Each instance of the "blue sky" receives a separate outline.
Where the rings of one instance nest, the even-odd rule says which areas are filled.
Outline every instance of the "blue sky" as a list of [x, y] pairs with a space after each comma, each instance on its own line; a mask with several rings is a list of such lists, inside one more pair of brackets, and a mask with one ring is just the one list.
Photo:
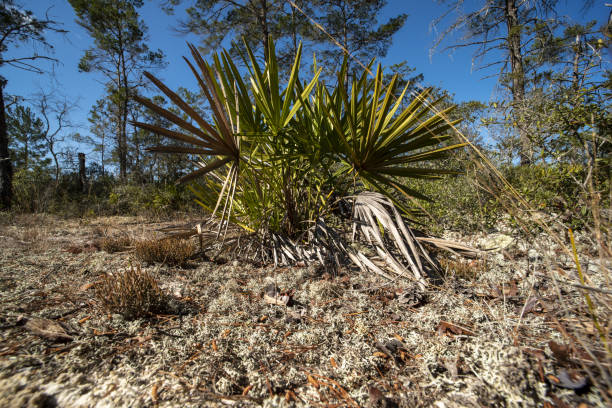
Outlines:
[[[405, 60], [420, 73], [425, 74], [425, 83], [439, 86], [455, 94], [457, 101], [478, 99], [487, 103], [496, 97], [496, 79], [483, 77], [497, 73], [493, 70], [479, 71], [472, 66], [472, 49], [461, 49], [452, 53], [439, 51], [430, 57], [430, 50], [436, 35], [430, 28], [431, 21], [441, 14], [444, 7], [431, 0], [389, 0], [380, 20], [402, 13], [409, 14], [406, 24], [396, 35], [387, 56], [382, 61], [383, 65], [391, 65]], [[42, 64], [48, 71], [53, 71], [53, 75], [38, 75], [6, 66], [2, 67], [1, 74], [9, 80], [6, 93], [28, 97], [41, 89], [64, 95], [78, 105], [70, 116], [80, 133], [88, 134], [87, 116], [91, 107], [104, 93], [101, 77], [91, 73], [79, 73], [77, 68], [78, 62], [84, 52], [93, 42], [84, 29], [75, 23], [75, 15], [67, 0], [17, 0], [18, 4], [40, 16], [48, 12], [49, 17], [61, 23], [63, 28], [70, 32], [64, 36], [49, 35], [48, 40], [56, 47], [53, 56], [62, 62], [54, 67]], [[197, 86], [182, 58], [188, 52], [186, 41], [198, 42], [196, 37], [177, 34], [173, 29], [178, 18], [185, 17], [181, 9], [172, 16], [166, 15], [159, 7], [159, 1], [146, 1], [140, 12], [149, 28], [149, 46], [154, 49], [161, 48], [166, 55], [167, 67], [157, 73], [173, 89], [182, 86], [195, 90]], [[610, 8], [604, 6], [605, 0], [595, 0], [595, 4], [585, 16], [581, 11], [584, 0], [561, 0], [560, 13], [578, 21], [597, 19], [600, 24], [607, 19]], [[30, 50], [25, 47], [10, 50], [9, 55], [26, 55]], [[477, 0], [468, 0], [466, 5], [483, 3]]]

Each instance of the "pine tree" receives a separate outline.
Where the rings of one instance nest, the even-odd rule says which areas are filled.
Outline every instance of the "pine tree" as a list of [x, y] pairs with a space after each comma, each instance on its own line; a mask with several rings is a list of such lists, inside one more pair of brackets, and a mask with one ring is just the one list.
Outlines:
[[[229, 39], [230, 43], [230, 52], [235, 56], [244, 51], [243, 40], [262, 58], [268, 46], [269, 35], [274, 38], [280, 66], [284, 66], [283, 62], [293, 60], [299, 44], [312, 28], [306, 16], [299, 12], [285, 0], [200, 0], [186, 10], [188, 18], [182, 22], [179, 31], [196, 34], [201, 38], [201, 47], [205, 52], [216, 51]], [[312, 0], [294, 0], [295, 4], [310, 12]]]
[[43, 160], [46, 154], [46, 150], [45, 141], [43, 137], [43, 121], [37, 117], [29, 106], [18, 105], [7, 110], [7, 128], [9, 141], [9, 145], [11, 152], [11, 159], [15, 166], [16, 170], [28, 170], [36, 166], [45, 166], [49, 164], [49, 160]]
[[128, 141], [127, 130], [129, 110], [132, 97], [143, 84], [141, 74], [143, 70], [162, 66], [164, 57], [161, 50], [151, 51], [145, 43], [147, 27], [139, 17], [136, 9], [144, 4], [142, 0], [69, 0], [78, 18], [77, 22], [93, 37], [95, 46], [86, 51], [79, 64], [79, 70], [85, 72], [97, 71], [103, 74], [108, 81], [107, 86], [108, 94], [114, 105], [114, 112], [116, 150], [119, 161], [119, 173], [122, 180], [126, 180], [128, 165]]
[[449, 35], [457, 30], [465, 33], [459, 42], [448, 48], [467, 47], [475, 47], [474, 59], [478, 62], [482, 62], [485, 56], [495, 56], [501, 50], [504, 58], [483, 64], [480, 68], [500, 67], [499, 82], [510, 91], [512, 101], [511, 121], [518, 132], [521, 146], [519, 152], [521, 165], [533, 162], [529, 131], [524, 117], [526, 96], [534, 82], [530, 82], [530, 78], [536, 78], [534, 71], [540, 69], [543, 61], [533, 57], [542, 56], [551, 44], [549, 35], [555, 28], [559, 21], [548, 18], [555, 14], [556, 0], [519, 1], [515, 0], [479, 0], [480, 7], [474, 10], [465, 12], [465, 0], [439, 0], [440, 3], [450, 3], [449, 9], [439, 18], [434, 21], [434, 25], [438, 24], [449, 14], [456, 13], [458, 18], [438, 37], [434, 49]]
[[[322, 60], [334, 70], [341, 65], [343, 59], [347, 54], [366, 64], [373, 58], [381, 58], [385, 56], [392, 42], [393, 35], [401, 29], [407, 19], [407, 15], [403, 13], [391, 18], [382, 24], [378, 25], [377, 20], [383, 8], [387, 4], [387, 0], [314, 0], [316, 21], [321, 24], [325, 31], [317, 30], [312, 33], [312, 40], [322, 45]], [[348, 58], [349, 67], [347, 71], [351, 73], [351, 68], [355, 63], [352, 58]]]

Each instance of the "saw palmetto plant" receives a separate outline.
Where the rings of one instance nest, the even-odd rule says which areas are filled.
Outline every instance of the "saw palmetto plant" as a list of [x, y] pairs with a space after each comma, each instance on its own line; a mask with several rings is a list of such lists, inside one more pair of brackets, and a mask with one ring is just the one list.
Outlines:
[[[451, 172], [433, 165], [450, 150], [460, 148], [464, 144], [452, 144], [447, 133], [451, 126], [443, 118], [448, 109], [441, 112], [432, 108], [438, 101], [428, 102], [431, 90], [426, 89], [401, 110], [406, 89], [396, 98], [396, 76], [387, 84], [382, 83], [382, 69], [378, 66], [374, 79], [368, 76], [369, 68], [360, 76], [347, 80], [345, 64], [339, 71], [337, 85], [332, 89], [319, 80], [320, 68], [315, 67], [312, 79], [304, 80], [300, 77], [301, 46], [298, 51], [287, 82], [281, 83], [273, 42], [269, 41], [266, 65], [262, 67], [248, 47], [243, 59], [248, 71], [246, 80], [226, 51], [213, 56], [212, 63], [206, 63], [194, 45], [190, 49], [195, 65], [186, 59], [210, 105], [212, 121], [208, 122], [177, 95], [151, 74], [145, 75], [185, 114], [182, 118], [142, 97], [137, 100], [175, 125], [170, 129], [137, 122], [136, 126], [165, 136], [181, 144], [157, 146], [152, 151], [196, 155], [198, 168], [178, 181], [188, 182], [199, 203], [214, 217], [217, 234], [206, 234], [212, 241], [223, 242], [222, 247], [239, 252], [252, 246], [243, 244], [250, 238], [257, 256], [287, 263], [314, 259], [336, 265], [351, 260], [360, 267], [390, 278], [399, 275], [410, 277], [424, 284], [426, 267], [435, 268], [435, 264], [407, 225], [403, 216], [409, 213], [408, 199], [427, 199], [406, 185], [405, 178], [436, 178]], [[374, 249], [369, 255], [348, 242], [347, 227], [353, 224], [353, 240], [360, 236]], [[337, 216], [336, 206], [341, 202], [352, 206], [352, 218], [349, 223]], [[230, 226], [242, 229], [245, 233], [221, 233]]]

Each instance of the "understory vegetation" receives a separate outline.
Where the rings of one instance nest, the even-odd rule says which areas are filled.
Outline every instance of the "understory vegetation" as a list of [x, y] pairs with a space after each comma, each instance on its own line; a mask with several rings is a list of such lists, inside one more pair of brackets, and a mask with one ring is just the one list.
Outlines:
[[[180, 77], [190, 72], [198, 89], [170, 88], [160, 70], [165, 67], [164, 52], [147, 47], [147, 27], [138, 14], [142, 0], [69, 0], [78, 22], [95, 43], [80, 58], [79, 71], [107, 77], [104, 94], [89, 111], [89, 135], [66, 130], [81, 127], [69, 122], [72, 104], [50, 92], [29, 99], [4, 93], [6, 82], [0, 77], [0, 293], [12, 293], [0, 313], [0, 326], [20, 339], [0, 337], [0, 403], [18, 393], [24, 402], [44, 401], [50, 391], [41, 384], [62, 364], [55, 354], [79, 360], [93, 355], [96, 376], [121, 371], [155, 370], [123, 388], [147, 397], [117, 397], [130, 406], [130, 398], [157, 407], [165, 398], [171, 407], [187, 402], [244, 402], [246, 406], [545, 406], [612, 405], [612, 74], [606, 61], [612, 41], [612, 25], [558, 18], [556, 1], [481, 0], [482, 8], [466, 11], [461, 0], [443, 1], [451, 7], [435, 25], [453, 12], [459, 13], [433, 47], [437, 47], [451, 32], [465, 30], [459, 42], [450, 48], [478, 45], [475, 58], [487, 67], [500, 66], [495, 101], [461, 100], [436, 86], [422, 86], [426, 78], [404, 62], [387, 67], [377, 62], [409, 16], [402, 14], [378, 25], [376, 18], [385, 1], [201, 1], [187, 9], [181, 30], [204, 37], [202, 44], [187, 44], [189, 55]], [[0, 63], [34, 71], [39, 54], [19, 59], [6, 57], [9, 46], [31, 39], [34, 43], [51, 47], [42, 33], [64, 32], [52, 19], [38, 20], [9, 0], [0, 0]], [[73, 385], [63, 388], [62, 401], [76, 401], [71, 387], [103, 402], [115, 389], [93, 393]], [[62, 348], [41, 346], [38, 342], [19, 348], [26, 336], [69, 344]], [[167, 11], [175, 10], [181, 1], [164, 2]], [[40, 384], [29, 389], [22, 384], [34, 377]], [[185, 391], [173, 401], [170, 389]], [[139, 368], [125, 367], [134, 356]], [[109, 346], [110, 354], [91, 344]]]

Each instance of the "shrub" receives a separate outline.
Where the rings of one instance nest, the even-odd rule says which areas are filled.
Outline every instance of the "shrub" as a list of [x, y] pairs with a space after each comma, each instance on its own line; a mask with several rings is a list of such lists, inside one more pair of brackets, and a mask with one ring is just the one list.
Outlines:
[[196, 248], [194, 243], [190, 240], [170, 239], [165, 239], [161, 240], [146, 240], [135, 243], [135, 255], [141, 260], [148, 263], [163, 263], [174, 266], [181, 266], [185, 264], [189, 258], [195, 254]]
[[147, 272], [142, 270], [140, 266], [134, 267], [130, 265], [130, 269], [122, 273], [114, 274], [106, 274], [102, 275], [101, 280], [96, 286], [95, 293], [96, 297], [100, 303], [108, 312], [121, 314], [125, 319], [133, 319], [150, 316], [156, 313], [162, 313], [166, 311], [168, 307], [166, 295], [162, 292], [154, 278]]
[[45, 212], [48, 208], [48, 204], [54, 197], [54, 181], [43, 168], [37, 167], [31, 170], [21, 169], [15, 172], [13, 179], [13, 187], [14, 195], [13, 200], [14, 209], [20, 212]]
[[176, 211], [195, 207], [184, 186], [177, 186], [170, 184], [146, 184], [142, 185], [132, 184], [115, 185], [110, 191], [106, 202], [106, 211], [111, 214], [132, 215], [152, 215], [156, 216], [170, 214]]

